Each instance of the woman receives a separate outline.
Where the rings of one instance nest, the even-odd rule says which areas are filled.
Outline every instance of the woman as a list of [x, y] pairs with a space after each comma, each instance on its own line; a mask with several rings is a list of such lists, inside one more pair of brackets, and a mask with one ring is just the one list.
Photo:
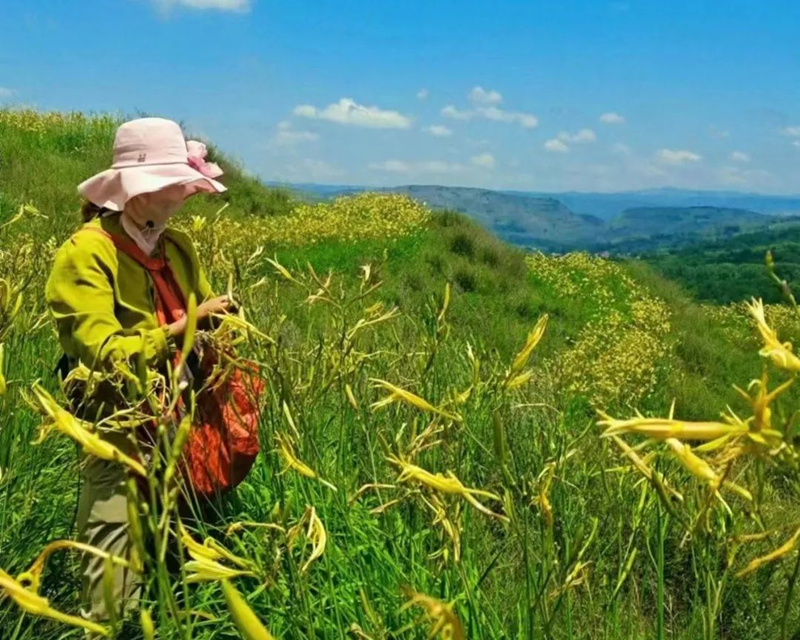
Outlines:
[[[193, 293], [198, 301], [197, 320], [228, 310], [227, 296], [213, 297], [190, 238], [166, 225], [189, 196], [200, 192], [221, 193], [227, 189], [215, 179], [223, 173], [216, 165], [205, 162], [206, 148], [202, 143], [185, 140], [178, 123], [158, 118], [143, 118], [124, 123], [115, 134], [113, 167], [80, 184], [77, 190], [87, 201], [83, 211], [86, 224], [59, 248], [46, 289], [46, 297], [55, 319], [68, 370], [80, 363], [92, 370], [113, 371], [121, 365], [132, 369], [143, 361], [150, 367], [160, 369], [174, 356], [186, 326], [185, 314], [178, 311], [165, 321], [151, 275], [140, 261], [150, 259], [171, 266], [171, 277], [185, 300]], [[122, 465], [88, 456], [82, 467], [83, 481], [78, 510], [79, 540], [118, 556], [129, 556], [126, 475]], [[82, 566], [82, 584], [85, 615], [96, 621], [108, 620], [103, 585], [104, 561], [86, 553]], [[137, 588], [131, 577], [121, 568], [114, 572], [114, 602], [127, 609], [135, 604]], [[109, 431], [102, 436], [128, 454], [133, 448], [125, 433]], [[141, 252], [139, 261], [115, 245], [120, 242], [132, 243]], [[90, 421], [97, 415], [83, 415]]]

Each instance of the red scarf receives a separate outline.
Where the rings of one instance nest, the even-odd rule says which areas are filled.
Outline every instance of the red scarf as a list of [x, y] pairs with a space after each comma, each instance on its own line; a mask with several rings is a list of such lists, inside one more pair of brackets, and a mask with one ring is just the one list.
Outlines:
[[96, 232], [110, 239], [118, 249], [133, 259], [148, 271], [156, 288], [156, 315], [159, 325], [163, 326], [178, 321], [186, 315], [186, 304], [183, 294], [165, 254], [165, 248], [162, 242], [160, 255], [155, 257], [148, 256], [131, 240], [120, 235], [110, 233], [98, 227], [85, 227], [85, 229]]

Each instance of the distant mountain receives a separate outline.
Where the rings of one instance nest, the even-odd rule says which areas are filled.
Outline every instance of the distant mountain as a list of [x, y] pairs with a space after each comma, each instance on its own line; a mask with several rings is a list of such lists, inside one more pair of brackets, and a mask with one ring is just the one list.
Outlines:
[[603, 226], [603, 221], [593, 216], [575, 214], [556, 198], [523, 196], [482, 189], [417, 185], [392, 188], [392, 192], [403, 193], [425, 203], [432, 208], [456, 211], [468, 215], [503, 239], [519, 245], [558, 250], [589, 242]]
[[[538, 192], [505, 190], [501, 192], [522, 197], [555, 198], [578, 215], [585, 214], [607, 220], [617, 217], [625, 210], [646, 207], [691, 207], [706, 206], [722, 208], [744, 209], [764, 214], [782, 216], [800, 216], [800, 195], [774, 195], [733, 191], [689, 190], [674, 188], [653, 189], [610, 193], [582, 192]], [[335, 185], [301, 184], [303, 185], [288, 185], [319, 197], [329, 197], [336, 194], [375, 189], [371, 187]]]
[[593, 248], [627, 253], [649, 251], [680, 246], [703, 239], [728, 238], [744, 232], [762, 228], [781, 218], [743, 209], [700, 206], [696, 207], [643, 207], [627, 209], [604, 225], [604, 232], [593, 244]]
[[513, 192], [522, 195], [529, 195], [555, 197], [577, 213], [586, 213], [605, 219], [612, 219], [628, 209], [647, 207], [687, 207], [708, 206], [722, 208], [745, 209], [768, 215], [796, 216], [800, 215], [800, 196], [780, 196], [728, 191], [708, 191], [665, 188], [659, 189], [614, 193], [591, 193], [577, 192], [547, 193]]
[[[435, 209], [453, 210], [468, 215], [506, 241], [526, 247], [550, 251], [564, 251], [577, 249], [632, 254], [676, 248], [700, 241], [727, 238], [763, 227], [785, 218], [790, 224], [800, 224], [793, 216], [800, 216], [800, 197], [767, 196], [732, 192], [703, 192], [668, 189], [612, 194], [573, 193], [542, 194], [432, 185], [407, 185], [390, 188], [369, 189], [407, 194]], [[293, 185], [314, 198], [327, 198], [364, 189], [357, 187], [306, 185]], [[753, 203], [751, 208], [723, 203]]]

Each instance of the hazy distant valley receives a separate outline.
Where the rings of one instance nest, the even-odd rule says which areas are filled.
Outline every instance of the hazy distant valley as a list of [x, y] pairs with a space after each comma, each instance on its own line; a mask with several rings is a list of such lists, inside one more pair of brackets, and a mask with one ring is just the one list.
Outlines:
[[[669, 189], [607, 194], [570, 192], [553, 194], [496, 191], [484, 189], [427, 185], [408, 185], [381, 190], [408, 194], [433, 208], [451, 210], [466, 214], [505, 240], [521, 246], [549, 251], [564, 251], [578, 249], [615, 253], [636, 254], [683, 247], [698, 242], [715, 241], [761, 230], [780, 228], [800, 224], [800, 196], [775, 196], [734, 192], [692, 191]], [[319, 199], [365, 189], [361, 188], [312, 185], [295, 185], [297, 189]]]

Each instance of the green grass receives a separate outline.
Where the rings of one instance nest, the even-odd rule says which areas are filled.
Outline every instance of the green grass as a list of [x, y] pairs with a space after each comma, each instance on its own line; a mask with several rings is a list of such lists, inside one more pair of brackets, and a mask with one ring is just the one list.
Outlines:
[[765, 255], [768, 250], [773, 252], [777, 272], [790, 283], [796, 283], [800, 274], [800, 264], [797, 257], [800, 249], [800, 228], [793, 219], [784, 223], [775, 223], [770, 229], [747, 233], [723, 240], [699, 242], [685, 248], [648, 255], [642, 258], [663, 275], [678, 282], [696, 299], [723, 304], [748, 299], [753, 296], [762, 297], [768, 302], [782, 302], [781, 294], [773, 284], [764, 266]]
[[[330, 269], [335, 305], [305, 303], [310, 289], [285, 281], [264, 259], [248, 265], [245, 256], [224, 256], [236, 264], [234, 284], [252, 323], [275, 339], [275, 345], [244, 343], [240, 350], [264, 363], [269, 389], [261, 432], [263, 452], [247, 481], [218, 507], [218, 517], [205, 523], [207, 531], [256, 564], [261, 579], [239, 579], [235, 584], [277, 638], [345, 638], [354, 623], [372, 638], [426, 638], [414, 612], [402, 610], [405, 586], [452, 603], [470, 638], [535, 638], [613, 640], [647, 638], [778, 638], [792, 562], [779, 563], [738, 581], [725, 564], [730, 535], [756, 530], [743, 502], [726, 494], [735, 516], [714, 508], [707, 524], [688, 535], [676, 516], [666, 511], [654, 490], [626, 471], [618, 450], [599, 439], [591, 399], [570, 393], [558, 383], [557, 360], [580, 340], [588, 325], [612, 309], [630, 323], [632, 301], [626, 278], [671, 309], [667, 356], [657, 364], [657, 384], [636, 403], [643, 411], [665, 416], [674, 397], [681, 418], [712, 419], [728, 404], [742, 411], [730, 384], [745, 385], [762, 371], [755, 340], [739, 342], [679, 287], [640, 263], [621, 263], [621, 275], [594, 284], [612, 295], [609, 304], [594, 296], [569, 296], [526, 266], [525, 256], [458, 214], [434, 214], [427, 228], [404, 238], [298, 246], [266, 245], [264, 256], [275, 256], [301, 280], [307, 263], [323, 278]], [[25, 131], [0, 121], [0, 211], [0, 226], [29, 201], [47, 216], [0, 228], [0, 273], [23, 289], [24, 306], [6, 341], [8, 393], [0, 399], [0, 568], [15, 576], [26, 569], [48, 541], [73, 537], [79, 458], [71, 441], [54, 435], [33, 446], [40, 420], [23, 398], [36, 378], [56, 393], [52, 369], [60, 353], [41, 298], [52, 252], [78, 224], [76, 184], [107, 163], [114, 121], [56, 123], [42, 133]], [[466, 485], [493, 491], [505, 501], [481, 500], [513, 517], [504, 525], [455, 497], [443, 497], [449, 517], [461, 519], [461, 560], [417, 492], [379, 516], [369, 511], [404, 492], [398, 488], [367, 492], [358, 500], [349, 500], [364, 483], [397, 484], [397, 473], [385, 459], [386, 449], [404, 453], [433, 417], [403, 404], [373, 411], [368, 405], [386, 395], [369, 381], [382, 378], [412, 391], [439, 406], [474, 384], [468, 344], [480, 363], [479, 380], [468, 400], [457, 407], [463, 422], [440, 421], [439, 442], [414, 460], [430, 471], [453, 471]], [[164, 591], [147, 591], [162, 637], [225, 638], [237, 635], [217, 584], [191, 587], [185, 607], [215, 617], [196, 621], [190, 632], [168, 616]], [[228, 216], [291, 216], [292, 199], [286, 192], [266, 189], [221, 157], [226, 170]], [[302, 542], [290, 549], [276, 533], [256, 528], [225, 538], [222, 528], [235, 520], [293, 525], [312, 504], [328, 532], [328, 549], [305, 575], [298, 571], [311, 549]], [[79, 571], [75, 554], [59, 553], [49, 559], [41, 590], [61, 610], [77, 612]], [[80, 638], [81, 633], [26, 615], [7, 599], [0, 601], [0, 639]], [[760, 470], [773, 478], [766, 484], [760, 516], [771, 526], [800, 519], [797, 489], [774, 470]], [[542, 313], [552, 318], [544, 339], [532, 357], [532, 381], [512, 392], [500, 392], [500, 381]], [[288, 432], [283, 403], [289, 407], [300, 431], [297, 456], [338, 487], [338, 492], [288, 471], [274, 449], [274, 434]], [[697, 513], [706, 493], [666, 455], [653, 462], [686, 497], [685, 513]], [[368, 306], [398, 307], [399, 317], [346, 337]], [[231, 268], [205, 244], [199, 247], [217, 290], [224, 290]], [[222, 202], [205, 196], [194, 198], [181, 215], [213, 216]], [[380, 287], [361, 301], [360, 266], [370, 263]], [[553, 523], [549, 522], [539, 496], [548, 465], [555, 469], [548, 495]], [[735, 568], [787, 538], [742, 549]], [[786, 617], [790, 634], [800, 627], [797, 596]], [[448, 282], [453, 292], [445, 322], [437, 321]], [[626, 416], [635, 408], [622, 402], [604, 408]], [[579, 561], [588, 563], [577, 584], [568, 582]], [[350, 384], [359, 407], [349, 405], [343, 385]], [[712, 589], [724, 584], [720, 601], [715, 603]], [[595, 362], [580, 363], [589, 377]]]

